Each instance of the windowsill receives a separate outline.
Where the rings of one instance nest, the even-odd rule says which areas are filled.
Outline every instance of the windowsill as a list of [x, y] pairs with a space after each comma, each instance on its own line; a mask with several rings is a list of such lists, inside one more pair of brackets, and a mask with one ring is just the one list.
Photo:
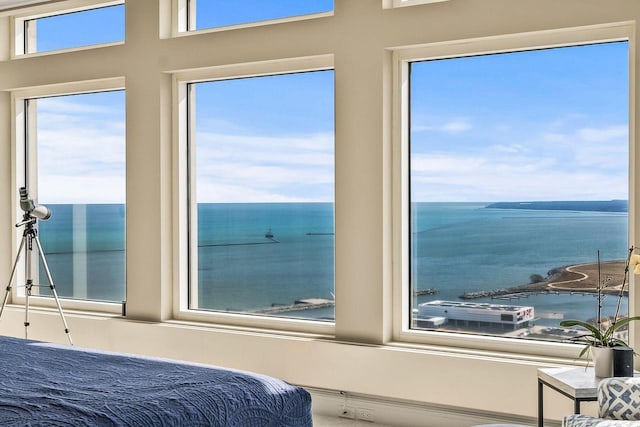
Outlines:
[[[98, 301], [65, 299], [59, 297], [60, 304], [65, 314], [67, 311], [77, 313], [92, 315], [106, 315], [112, 317], [122, 317], [122, 303]], [[45, 297], [31, 296], [29, 299], [29, 309], [55, 310], [58, 311], [54, 297]], [[25, 300], [24, 296], [14, 297], [14, 303], [7, 305], [16, 308], [24, 308], [24, 304]]]
[[[199, 321], [174, 319], [161, 322], [143, 321], [122, 317], [121, 314], [102, 312], [75, 307], [73, 308], [63, 308], [65, 316], [73, 322], [73, 319], [96, 320], [96, 321], [113, 320], [118, 322], [131, 323], [163, 328], [181, 329], [195, 333], [214, 334], [223, 334], [236, 337], [275, 339], [294, 342], [315, 342], [324, 343], [328, 345], [365, 347], [377, 352], [397, 352], [401, 354], [418, 354], [426, 356], [460, 358], [470, 360], [476, 359], [500, 363], [514, 363], [520, 365], [538, 367], [545, 366], [549, 367], [565, 365], [586, 366], [586, 361], [578, 360], [576, 356], [579, 350], [578, 346], [556, 343], [548, 343], [547, 348], [556, 347], [564, 347], [573, 349], [574, 356], [569, 355], [564, 357], [556, 354], [531, 354], [502, 350], [464, 348], [456, 346], [392, 341], [386, 344], [381, 345], [350, 341], [344, 341], [336, 340], [332, 334], [263, 328]], [[41, 314], [46, 314], [56, 317], [58, 313], [56, 307], [29, 306], [34, 315]], [[24, 310], [24, 305], [9, 304], [5, 307], [15, 312]], [[513, 342], [510, 349], [513, 350]]]
[[395, 336], [395, 345], [412, 347], [416, 346], [428, 348], [446, 348], [451, 351], [467, 354], [467, 352], [485, 354], [505, 356], [518, 359], [537, 360], [555, 359], [575, 362], [582, 346], [566, 342], [548, 341], [475, 334], [440, 331], [403, 331]]
[[180, 323], [204, 326], [210, 326], [239, 331], [247, 331], [257, 333], [277, 333], [280, 335], [295, 335], [300, 334], [318, 337], [333, 337], [335, 334], [335, 324], [332, 322], [324, 322], [304, 319], [279, 317], [262, 316], [234, 313], [201, 311], [193, 310], [182, 310], [177, 313], [175, 318], [170, 321]]
[[[580, 348], [574, 345], [558, 343], [545, 343], [547, 349], [554, 347], [561, 347], [565, 350], [570, 349], [570, 354], [563, 356], [556, 354], [528, 354], [513, 351], [514, 344], [509, 342], [512, 351], [472, 348], [465, 348], [456, 346], [392, 341], [382, 345], [338, 340], [331, 334], [326, 334], [264, 328], [246, 327], [245, 326], [197, 321], [172, 319], [159, 323], [160, 327], [181, 328], [192, 330], [210, 331], [217, 333], [233, 334], [251, 337], [274, 337], [279, 339], [297, 341], [318, 341], [338, 345], [366, 347], [383, 351], [396, 351], [404, 353], [418, 353], [426, 355], [458, 357], [487, 360], [536, 366], [553, 366], [564, 365], [585, 366], [587, 361], [581, 361], [576, 358]], [[536, 344], [540, 347], [540, 343], [532, 342], [528, 344]], [[479, 339], [486, 337], [473, 337]]]

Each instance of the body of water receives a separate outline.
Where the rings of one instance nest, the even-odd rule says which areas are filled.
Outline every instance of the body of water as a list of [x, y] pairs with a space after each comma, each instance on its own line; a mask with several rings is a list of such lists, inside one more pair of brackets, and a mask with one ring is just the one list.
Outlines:
[[[603, 260], [624, 259], [627, 249], [627, 213], [586, 210], [546, 210], [487, 208], [488, 203], [414, 203], [412, 210], [411, 261], [411, 283], [413, 290], [435, 288], [439, 293], [412, 298], [414, 304], [435, 299], [456, 300], [466, 292], [509, 287], [529, 283], [532, 274], [545, 276], [550, 269], [566, 265], [595, 262], [598, 249]], [[334, 206], [329, 203], [257, 203], [253, 204], [199, 204], [198, 209], [198, 306], [203, 309], [236, 311], [257, 310], [275, 305], [288, 305], [299, 299], [315, 298], [334, 299]], [[48, 205], [54, 214], [50, 221], [39, 221], [40, 237], [60, 296], [115, 301], [125, 300], [125, 208], [121, 205]], [[587, 319], [595, 316], [595, 300], [592, 296], [572, 295], [538, 295], [509, 303], [534, 306], [542, 324], [557, 324], [561, 318]], [[329, 319], [333, 317], [333, 308], [294, 313], [290, 315]], [[605, 302], [611, 312], [615, 303], [615, 297]], [[505, 303], [499, 300], [480, 299], [479, 302]]]
[[[413, 232], [411, 246], [412, 256], [411, 273], [413, 289], [436, 288], [439, 294], [417, 297], [415, 303], [438, 299], [455, 300], [466, 292], [505, 288], [530, 283], [530, 275], [537, 274], [545, 277], [551, 269], [562, 266], [596, 262], [598, 250], [603, 261], [625, 259], [628, 249], [627, 238], [628, 216], [626, 212], [579, 210], [555, 210], [487, 208], [488, 203], [415, 203], [412, 212]], [[571, 295], [540, 295], [509, 302], [487, 298], [473, 301], [535, 306], [536, 315], [544, 317], [536, 323], [557, 325], [561, 317], [567, 318], [588, 319], [596, 316], [596, 304], [593, 296]], [[605, 300], [605, 313], [615, 313], [616, 298], [610, 297]]]

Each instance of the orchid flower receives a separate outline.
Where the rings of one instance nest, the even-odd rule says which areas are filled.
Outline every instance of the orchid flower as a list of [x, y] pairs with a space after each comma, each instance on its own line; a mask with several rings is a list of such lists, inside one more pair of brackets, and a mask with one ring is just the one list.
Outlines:
[[634, 274], [639, 275], [640, 273], [640, 255], [638, 254], [632, 254], [629, 260], [629, 265], [630, 267], [634, 267]]

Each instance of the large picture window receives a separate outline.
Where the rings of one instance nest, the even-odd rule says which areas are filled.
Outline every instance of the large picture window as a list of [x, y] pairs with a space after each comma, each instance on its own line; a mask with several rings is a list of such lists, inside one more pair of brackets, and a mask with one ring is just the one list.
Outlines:
[[[27, 129], [29, 153], [35, 153], [35, 157], [27, 156], [28, 187], [31, 195], [51, 210], [53, 216], [48, 220], [38, 222], [40, 240], [59, 296], [67, 298], [120, 302], [125, 300], [125, 95], [124, 90], [73, 95], [25, 99], [28, 120]], [[41, 285], [48, 285], [41, 264], [39, 277]], [[47, 286], [39, 288], [39, 295], [49, 295]]]
[[[567, 340], [576, 332], [558, 326], [561, 319], [593, 320], [598, 308], [593, 293], [598, 282], [597, 259], [601, 258], [601, 278], [611, 290], [621, 283], [628, 246], [629, 151], [628, 120], [628, 42], [615, 42], [509, 53], [409, 62], [410, 250], [410, 324], [413, 329], [443, 330], [550, 340]], [[610, 296], [604, 302], [605, 316], [614, 314], [617, 298]], [[622, 312], [628, 310], [625, 296]]]
[[332, 321], [334, 316], [334, 86], [332, 70], [317, 71], [195, 83], [189, 84], [191, 130], [189, 143], [191, 174], [190, 308], [194, 309]]

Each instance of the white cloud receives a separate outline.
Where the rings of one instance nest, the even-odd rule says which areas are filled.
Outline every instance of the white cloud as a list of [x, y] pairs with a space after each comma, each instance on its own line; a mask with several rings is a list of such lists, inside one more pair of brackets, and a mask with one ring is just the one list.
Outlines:
[[599, 129], [593, 128], [584, 128], [579, 130], [578, 133], [579, 137], [585, 141], [592, 142], [605, 142], [613, 140], [620, 138], [626, 138], [628, 135], [628, 126], [611, 126], [604, 128]]
[[445, 124], [440, 127], [440, 130], [447, 133], [458, 133], [467, 131], [471, 129], [472, 127], [470, 124], [464, 121], [456, 121], [450, 122]]
[[124, 112], [113, 106], [92, 105], [65, 98], [50, 98], [38, 101], [37, 136], [38, 147], [37, 152], [39, 203], [125, 203], [125, 133]]
[[600, 128], [588, 127], [579, 128], [565, 133], [558, 131], [550, 132], [543, 134], [544, 141], [557, 142], [570, 144], [585, 143], [596, 143], [617, 142], [628, 138], [628, 127], [625, 125], [612, 125]]
[[473, 128], [471, 124], [465, 119], [455, 119], [442, 123], [436, 124], [412, 123], [411, 128], [414, 132], [434, 131], [449, 134], [457, 134], [469, 131]]
[[512, 154], [521, 153], [525, 153], [530, 151], [531, 149], [521, 144], [499, 144], [491, 147], [491, 149], [499, 153], [507, 153]]
[[305, 136], [283, 137], [245, 136], [199, 133], [196, 152], [197, 176], [197, 193], [199, 202], [288, 202], [333, 201], [334, 183], [334, 147], [332, 134], [317, 134]]
[[587, 127], [581, 128], [569, 133], [563, 133], [557, 132], [544, 134], [542, 140], [550, 145], [540, 149], [551, 151], [564, 152], [567, 163], [577, 169], [594, 168], [604, 173], [618, 169], [625, 172], [628, 168], [628, 126], [614, 125], [600, 128]]
[[44, 114], [49, 114], [57, 116], [66, 116], [76, 119], [81, 118], [85, 118], [90, 114], [97, 114], [101, 115], [114, 114], [122, 114], [119, 110], [113, 106], [102, 104], [95, 104], [86, 102], [82, 102], [82, 95], [72, 95], [69, 97], [57, 97], [45, 98], [36, 100], [36, 104], [38, 109], [38, 115], [40, 118]]
[[444, 154], [422, 155], [412, 155], [411, 162], [411, 169], [413, 174], [426, 174], [430, 175], [441, 174], [450, 174], [465, 175], [470, 171], [476, 171], [485, 167], [486, 163], [486, 159], [472, 156], [456, 156]]
[[102, 174], [99, 176], [81, 176], [64, 174], [48, 175], [45, 179], [39, 179], [39, 192], [40, 196], [38, 202], [42, 204], [69, 204], [112, 203], [124, 203], [125, 185], [125, 178], [121, 175], [114, 175]]
[[451, 151], [426, 154], [417, 152], [412, 155], [413, 197], [421, 201], [503, 201], [534, 200], [593, 200], [628, 199], [628, 165], [627, 132], [625, 126], [608, 126], [600, 128], [593, 127], [578, 129], [570, 133], [547, 133], [537, 140], [534, 134], [523, 142], [508, 144], [497, 144], [485, 147], [473, 145], [473, 153], [468, 152], [461, 154]]
[[511, 201], [534, 200], [602, 200], [626, 198], [627, 179], [625, 170], [618, 174], [603, 174], [596, 170], [586, 170], [578, 172], [564, 169], [562, 162], [552, 158], [521, 157], [507, 158], [465, 157], [438, 155], [433, 158], [420, 156], [411, 162], [420, 166], [413, 169], [411, 190], [416, 201]]
[[[245, 136], [218, 134], [199, 132], [196, 141], [197, 189], [199, 202], [272, 202], [295, 201], [332, 201], [334, 192], [334, 149], [333, 134], [315, 134], [300, 136]], [[125, 137], [123, 121], [83, 115], [84, 109], [74, 104], [61, 101], [52, 102], [48, 101], [47, 108], [38, 115], [38, 162], [40, 203], [124, 203], [125, 176]]]

